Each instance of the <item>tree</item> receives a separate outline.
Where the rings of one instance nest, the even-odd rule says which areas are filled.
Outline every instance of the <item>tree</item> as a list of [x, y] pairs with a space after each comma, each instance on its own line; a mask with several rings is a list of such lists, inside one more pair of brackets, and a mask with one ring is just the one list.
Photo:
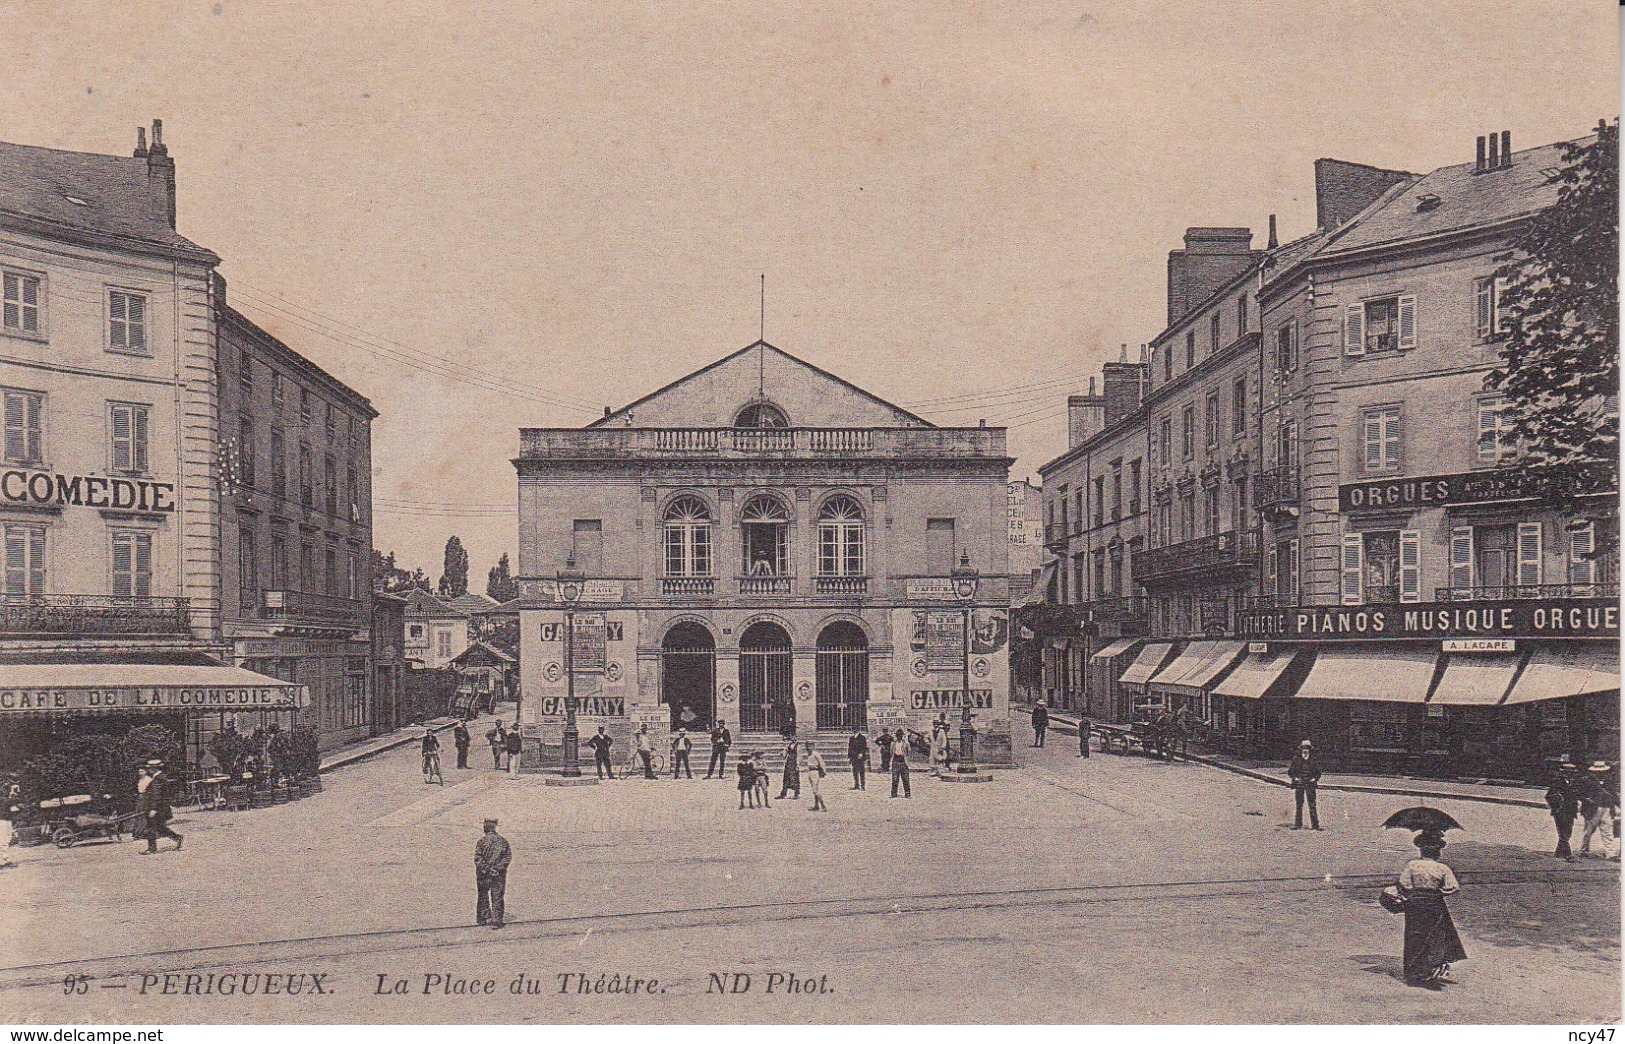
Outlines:
[[506, 602], [518, 597], [518, 586], [511, 574], [510, 560], [507, 553], [502, 553], [498, 562], [489, 572], [486, 593], [489, 597], [500, 603]]
[[[1556, 203], [1527, 221], [1498, 275], [1504, 282], [1500, 300], [1505, 338], [1502, 349], [1503, 365], [1486, 376], [1486, 387], [1504, 392], [1511, 412], [1510, 436], [1525, 458], [1526, 467], [1545, 471], [1546, 500], [1564, 513], [1580, 513], [1586, 494], [1614, 490], [1619, 450], [1619, 425], [1616, 394], [1619, 382], [1618, 273], [1619, 267], [1618, 119], [1599, 121], [1594, 140], [1563, 145], [1562, 167], [1548, 175], [1560, 187]], [[1598, 534], [1597, 551], [1617, 544], [1617, 535]]]
[[452, 535], [445, 545], [443, 569], [438, 586], [438, 592], [442, 597], [455, 598], [466, 594], [468, 590], [469, 556], [458, 536]]
[[427, 592], [431, 591], [431, 584], [429, 579], [420, 568], [410, 572], [397, 565], [395, 553], [384, 554], [373, 548], [372, 555], [372, 570], [374, 590], [380, 593], [396, 594], [415, 589]]

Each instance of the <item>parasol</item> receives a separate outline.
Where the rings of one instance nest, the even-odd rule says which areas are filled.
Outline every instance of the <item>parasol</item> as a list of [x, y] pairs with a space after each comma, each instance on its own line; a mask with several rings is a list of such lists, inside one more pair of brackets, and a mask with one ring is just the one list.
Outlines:
[[1402, 809], [1394, 813], [1384, 822], [1383, 827], [1388, 829], [1431, 830], [1444, 831], [1454, 829], [1464, 829], [1450, 815], [1440, 809], [1424, 806], [1418, 806]]

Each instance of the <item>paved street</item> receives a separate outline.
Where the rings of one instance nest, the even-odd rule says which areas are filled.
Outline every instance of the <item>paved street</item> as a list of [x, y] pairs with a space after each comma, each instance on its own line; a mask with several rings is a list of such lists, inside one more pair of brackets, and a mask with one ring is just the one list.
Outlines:
[[[14, 914], [0, 929], [0, 1020], [313, 1021], [855, 1021], [1384, 1021], [1595, 1022], [1620, 1018], [1618, 864], [1589, 859], [1572, 868], [1548, 856], [1550, 821], [1538, 810], [1465, 802], [1445, 803], [1467, 830], [1445, 853], [1464, 881], [1453, 908], [1470, 956], [1443, 994], [1407, 989], [1398, 978], [1401, 921], [1378, 908], [1373, 893], [1409, 857], [1409, 835], [1376, 826], [1406, 799], [1364, 794], [1323, 795], [1324, 833], [1289, 831], [1290, 791], [1201, 766], [1103, 755], [1077, 760], [1070, 737], [1053, 736], [1047, 751], [1020, 750], [1027, 766], [982, 786], [948, 786], [916, 772], [914, 800], [890, 800], [878, 775], [864, 794], [849, 791], [844, 773], [827, 778], [828, 815], [807, 813], [810, 798], [739, 812], [732, 782], [624, 781], [567, 789], [481, 770], [449, 773], [447, 788], [423, 786], [411, 747], [331, 773], [321, 796], [264, 810], [182, 816], [185, 850], [146, 860], [132, 844], [23, 850], [23, 868], [0, 875], [0, 898]], [[495, 814], [515, 850], [504, 933], [474, 928], [470, 861], [482, 816]], [[321, 975], [334, 996], [157, 996], [167, 970]], [[564, 972], [658, 980], [654, 994], [558, 993]], [[495, 980], [496, 997], [422, 992], [426, 975]], [[79, 996], [63, 996], [66, 973], [93, 975]], [[822, 984], [810, 993], [785, 994], [789, 974]], [[406, 995], [377, 995], [380, 974], [388, 988], [405, 979]]]

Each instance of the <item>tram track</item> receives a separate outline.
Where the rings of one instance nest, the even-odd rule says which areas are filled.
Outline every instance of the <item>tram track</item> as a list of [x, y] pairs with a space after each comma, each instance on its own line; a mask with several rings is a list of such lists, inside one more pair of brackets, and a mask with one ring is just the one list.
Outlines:
[[[1393, 882], [1391, 873], [1202, 879], [1186, 881], [1121, 883], [812, 899], [578, 915], [509, 921], [502, 942], [564, 939], [594, 935], [732, 927], [768, 923], [1035, 907], [1077, 907], [1121, 903], [1191, 902], [1234, 897], [1373, 891]], [[60, 984], [68, 974], [97, 978], [261, 965], [490, 943], [488, 929], [464, 924], [331, 934], [38, 963], [0, 969], [0, 992]], [[1595, 886], [1619, 881], [1618, 872], [1610, 868], [1534, 870], [1507, 867], [1458, 872], [1464, 892], [1480, 887]]]

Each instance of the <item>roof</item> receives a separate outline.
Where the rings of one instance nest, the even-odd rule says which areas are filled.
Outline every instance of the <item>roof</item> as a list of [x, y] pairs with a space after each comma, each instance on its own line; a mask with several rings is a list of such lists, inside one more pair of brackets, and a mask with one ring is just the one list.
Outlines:
[[420, 589], [414, 589], [404, 594], [406, 605], [406, 613], [410, 615], [437, 617], [462, 618], [470, 615], [465, 611], [454, 607], [447, 601], [435, 595]]
[[825, 370], [763, 340], [759, 340], [659, 388], [585, 426], [590, 429], [607, 426], [612, 423], [626, 423], [636, 408], [700, 378], [736, 359], [759, 348], [773, 352], [782, 359], [816, 374], [875, 404], [883, 407], [898, 418], [914, 426], [932, 427], [936, 425], [912, 413]]
[[473, 592], [468, 592], [460, 596], [445, 601], [451, 607], [472, 614], [488, 612], [498, 606], [497, 601], [486, 595]]
[[[1438, 168], [1394, 192], [1387, 193], [1382, 204], [1349, 223], [1346, 233], [1321, 256], [1332, 257], [1374, 247], [1494, 225], [1532, 215], [1556, 203], [1561, 186], [1551, 182], [1543, 170], [1565, 166], [1564, 145], [1589, 143], [1595, 136], [1587, 136], [1568, 143], [1555, 143], [1513, 153], [1512, 165], [1477, 173], [1472, 162]], [[1418, 197], [1434, 195], [1440, 202], [1432, 209], [1418, 210]]]
[[213, 265], [220, 261], [217, 255], [178, 234], [169, 224], [167, 193], [157, 175], [150, 175], [147, 158], [74, 152], [0, 142], [0, 215], [12, 216], [68, 233], [76, 232], [157, 248], [167, 254], [178, 254]]
[[478, 641], [449, 662], [454, 665], [478, 665], [480, 660], [493, 661], [500, 664], [517, 664], [517, 657], [484, 641]]

